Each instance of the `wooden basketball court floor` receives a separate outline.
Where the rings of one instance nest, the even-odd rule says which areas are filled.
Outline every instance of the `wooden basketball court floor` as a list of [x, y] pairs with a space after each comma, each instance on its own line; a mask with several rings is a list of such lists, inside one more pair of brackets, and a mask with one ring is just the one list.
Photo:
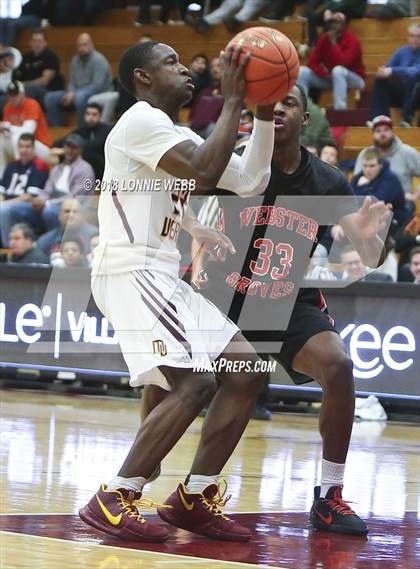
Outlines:
[[[312, 530], [308, 524], [307, 517], [320, 464], [320, 441], [315, 417], [287, 414], [275, 415], [271, 422], [251, 422], [242, 441], [224, 471], [232, 497], [226, 508], [253, 529], [254, 539], [248, 544], [211, 541], [174, 528], [167, 542], [159, 545], [123, 542], [108, 538], [83, 524], [77, 515], [78, 508], [85, 504], [103, 481], [107, 482], [118, 469], [131, 443], [139, 421], [138, 401], [75, 396], [65, 396], [14, 390], [0, 392], [1, 402], [1, 547], [0, 568], [5, 569], [156, 569], [244, 569], [251, 567], [269, 567], [301, 569], [412, 569], [420, 568], [420, 465], [419, 452], [420, 430], [416, 425], [369, 422], [355, 423], [345, 482], [345, 497], [359, 514], [369, 521], [370, 532], [367, 538], [333, 535]], [[202, 420], [198, 418], [164, 463], [162, 476], [146, 491], [146, 496], [157, 501], [163, 501], [188, 471], [197, 442]]]

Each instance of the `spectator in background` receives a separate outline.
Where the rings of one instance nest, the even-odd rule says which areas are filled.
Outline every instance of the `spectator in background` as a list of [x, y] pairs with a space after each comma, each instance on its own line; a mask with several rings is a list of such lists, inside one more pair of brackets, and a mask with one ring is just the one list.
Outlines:
[[39, 27], [40, 23], [40, 19], [36, 15], [28, 13], [22, 13], [22, 7], [30, 1], [28, 0], [0, 0], [0, 44], [8, 46], [13, 45], [17, 30], [29, 27]]
[[305, 146], [314, 145], [321, 148], [326, 145], [331, 146], [335, 146], [335, 140], [333, 136], [324, 110], [317, 106], [308, 96], [308, 111], [310, 118], [308, 125], [303, 128], [301, 136], [301, 144]]
[[264, 13], [263, 17], [260, 17], [259, 20], [265, 23], [269, 23], [277, 20], [281, 20], [285, 18], [293, 15], [298, 0], [272, 0], [266, 13]]
[[22, 83], [18, 81], [13, 81], [8, 85], [7, 90], [8, 100], [4, 108], [3, 120], [0, 124], [0, 175], [2, 175], [8, 159], [13, 157], [18, 158], [18, 153], [17, 146], [20, 135], [24, 133], [29, 133], [34, 134], [35, 140], [35, 155], [45, 161], [49, 160], [51, 142], [45, 116], [39, 103], [33, 99], [25, 96], [24, 88]]
[[382, 20], [392, 20], [392, 19], [409, 17], [416, 14], [411, 13], [411, 0], [382, 0], [381, 4], [375, 4], [373, 8], [366, 13], [366, 17], [375, 18]]
[[60, 62], [58, 56], [48, 47], [43, 30], [36, 30], [31, 34], [30, 45], [30, 51], [25, 54], [20, 65], [14, 74], [15, 78], [23, 82], [27, 96], [36, 100], [42, 105], [44, 101], [45, 94], [49, 91], [63, 89], [64, 85], [62, 76], [60, 74]]
[[89, 206], [91, 197], [85, 193], [86, 181], [90, 182], [90, 189], [92, 189], [92, 198], [95, 181], [95, 175], [92, 166], [81, 157], [83, 146], [83, 140], [81, 136], [77, 134], [70, 134], [64, 139], [63, 152], [63, 161], [52, 169], [49, 176], [44, 189], [40, 194], [40, 197], [43, 201], [45, 205], [43, 215], [49, 218], [45, 220], [48, 230], [57, 226], [59, 222], [58, 215], [64, 200], [70, 197], [77, 197]]
[[[175, 2], [172, 0], [160, 0], [161, 8], [159, 18], [156, 24], [182, 25], [184, 21], [187, 9], [188, 0], [176, 0]], [[151, 13], [152, 0], [139, 0], [139, 9], [137, 17], [133, 23], [136, 27], [140, 27], [144, 25], [148, 25], [152, 24]], [[173, 20], [169, 19], [170, 12], [175, 3], [178, 12], [179, 20]]]
[[374, 147], [365, 151], [362, 162], [362, 172], [360, 172], [353, 177], [351, 184], [355, 194], [359, 196], [372, 196], [388, 205], [392, 207], [394, 216], [393, 221], [401, 228], [407, 220], [408, 214], [406, 207], [405, 195], [399, 178], [392, 172], [388, 161], [384, 159], [380, 151]]
[[79, 126], [83, 126], [85, 109], [88, 101], [91, 96], [103, 92], [112, 90], [112, 75], [109, 63], [103, 55], [94, 49], [94, 45], [89, 34], [83, 33], [78, 36], [76, 45], [77, 53], [72, 59], [70, 68], [69, 81], [67, 91], [61, 90], [48, 92], [44, 100], [47, 116], [49, 126], [64, 126], [64, 120], [62, 114], [62, 107], [69, 108], [75, 107], [78, 113], [79, 119]]
[[24, 15], [35, 15], [41, 20], [41, 24], [46, 21], [52, 19], [53, 9], [53, 5], [57, 4], [57, 0], [30, 0], [23, 6], [22, 13]]
[[395, 242], [395, 253], [398, 254], [398, 281], [410, 282], [412, 277], [409, 267], [410, 258], [410, 254], [413, 249], [420, 247], [420, 213], [413, 216], [413, 218], [407, 223], [405, 227], [394, 236]]
[[310, 88], [325, 89], [332, 89], [334, 98], [334, 109], [343, 109], [347, 108], [347, 89], [355, 89], [360, 90], [364, 88], [365, 69], [362, 60], [362, 50], [360, 41], [354, 33], [346, 28], [346, 21], [344, 16], [333, 15], [326, 23], [326, 31], [321, 35], [309, 57], [307, 66], [300, 66], [298, 81], [307, 95]]
[[373, 88], [372, 111], [372, 117], [380, 115], [390, 116], [390, 107], [395, 107], [402, 108], [402, 117], [401, 126], [410, 126], [415, 109], [415, 101], [414, 101], [416, 86], [420, 84], [420, 24], [411, 24], [408, 29], [408, 44], [398, 49], [384, 66], [379, 67], [376, 72], [376, 77]]
[[348, 21], [359, 18], [363, 18], [366, 10], [367, 0], [326, 0], [319, 5], [319, 12], [323, 14], [323, 19], [325, 23], [335, 14], [343, 14]]
[[85, 251], [90, 252], [91, 242], [92, 237], [98, 234], [98, 228], [85, 222], [80, 202], [75, 199], [66, 199], [62, 204], [59, 216], [59, 225], [54, 229], [41, 236], [38, 240], [38, 246], [48, 257], [52, 266], [63, 266], [63, 262], [60, 247], [64, 238], [69, 239], [76, 239], [80, 240]]
[[[84, 118], [85, 126], [76, 129], [69, 134], [79, 135], [83, 140], [82, 158], [88, 162], [93, 167], [96, 179], [101, 179], [103, 174], [105, 161], [104, 158], [104, 149], [105, 141], [112, 127], [112, 126], [102, 122], [102, 109], [100, 105], [96, 103], [88, 103]], [[65, 137], [54, 142], [52, 152], [56, 155], [63, 155], [63, 148]]]
[[237, 31], [241, 25], [251, 20], [260, 12], [270, 5], [270, 0], [223, 0], [219, 7], [215, 10], [201, 19], [191, 18], [187, 15], [184, 21], [193, 26], [198, 33], [205, 33], [210, 27], [218, 24], [224, 22], [228, 30], [233, 33]]
[[94, 249], [99, 245], [99, 234], [97, 233], [90, 238], [90, 249], [86, 256], [86, 260], [89, 267], [91, 267]]
[[[414, 148], [404, 143], [394, 134], [392, 120], [387, 116], [380, 115], [374, 118], [372, 122], [373, 138], [373, 144], [389, 162], [391, 170], [397, 175], [402, 185], [405, 192], [405, 196], [409, 203], [409, 211], [413, 211], [415, 207], [415, 202], [420, 196], [420, 187], [413, 191], [413, 177], [420, 177], [420, 153]], [[359, 154], [357, 158], [354, 170], [355, 174], [361, 172], [364, 154], [368, 149], [363, 149]]]
[[94, 26], [97, 14], [107, 6], [107, 0], [53, 0], [51, 8], [51, 21], [53, 25], [64, 26], [74, 26], [78, 25], [89, 26]]
[[197, 97], [200, 92], [205, 88], [211, 85], [211, 77], [209, 69], [209, 62], [207, 56], [200, 53], [193, 56], [191, 60], [189, 68], [192, 74], [192, 78], [194, 86], [195, 87], [193, 93], [192, 98], [186, 106], [191, 106], [193, 102]]
[[338, 167], [338, 150], [335, 146], [331, 145], [326, 145], [321, 149], [320, 156], [320, 160], [327, 163], [332, 166], [337, 167]]
[[1, 196], [4, 201], [0, 201], [0, 233], [2, 245], [7, 248], [10, 230], [13, 224], [11, 220], [13, 211], [19, 212], [19, 218], [26, 221], [32, 226], [40, 228], [42, 224], [37, 205], [39, 201], [38, 197], [40, 192], [44, 187], [48, 177], [48, 166], [35, 156], [35, 140], [32, 134], [27, 133], [21, 135], [18, 142], [18, 159], [7, 166], [3, 175], [0, 190]]
[[214, 129], [221, 112], [224, 102], [224, 98], [221, 92], [220, 71], [220, 63], [219, 58], [214, 58], [210, 64], [211, 85], [203, 89], [196, 99], [192, 107], [190, 118], [190, 125], [192, 129], [204, 138], [208, 137]]
[[112, 123], [114, 119], [115, 111], [118, 103], [119, 97], [119, 93], [116, 89], [111, 91], [108, 91], [91, 96], [88, 101], [88, 105], [98, 105], [102, 109], [101, 114], [102, 118], [105, 123]]
[[393, 282], [392, 278], [389, 274], [380, 272], [376, 270], [368, 273], [366, 268], [362, 261], [358, 252], [354, 249], [353, 245], [350, 244], [345, 246], [341, 252], [341, 263], [342, 261], [344, 271], [341, 278], [352, 282], [359, 281], [372, 281]]
[[67, 236], [62, 241], [60, 250], [62, 259], [65, 267], [86, 267], [87, 265], [84, 255], [84, 249], [81, 240], [76, 237], [71, 238]]
[[414, 279], [413, 283], [416, 284], [420, 284], [420, 247], [415, 247], [417, 248], [412, 249], [410, 253], [410, 271], [414, 277]]
[[10, 231], [9, 240], [9, 247], [12, 253], [10, 261], [14, 263], [31, 264], [35, 263], [40, 264], [48, 264], [48, 258], [45, 254], [34, 242], [34, 233], [30, 226], [24, 223], [20, 223], [13, 226]]
[[0, 113], [2, 113], [7, 100], [7, 88], [13, 78], [14, 71], [20, 64], [22, 60], [22, 55], [15, 47], [4, 47], [0, 45]]
[[344, 15], [347, 21], [358, 18], [363, 18], [365, 12], [367, 0], [306, 0], [303, 15], [307, 18], [308, 24], [308, 28], [309, 42], [311, 46], [315, 45], [318, 39], [317, 26], [321, 26], [330, 19], [332, 15], [336, 13]]

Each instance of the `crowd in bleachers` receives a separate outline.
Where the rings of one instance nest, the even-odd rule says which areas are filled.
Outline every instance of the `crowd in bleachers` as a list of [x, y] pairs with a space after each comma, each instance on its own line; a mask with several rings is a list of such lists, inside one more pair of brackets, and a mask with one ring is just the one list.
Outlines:
[[[8, 248], [8, 261], [45, 263], [55, 266], [88, 266], [97, 240], [96, 212], [97, 200], [93, 192], [87, 192], [103, 174], [105, 140], [113, 124], [135, 101], [113, 76], [111, 63], [96, 48], [88, 32], [75, 34], [75, 47], [68, 74], [63, 75], [63, 60], [49, 47], [43, 28], [32, 30], [27, 51], [22, 53], [12, 45], [18, 28], [51, 24], [55, 25], [92, 24], [97, 14], [114, 2], [82, 1], [74, 21], [63, 18], [70, 3], [66, 1], [8, 2], [8, 10], [0, 9], [0, 165], [0, 247]], [[340, 160], [341, 142], [337, 133], [330, 127], [325, 109], [318, 106], [320, 91], [327, 89], [333, 92], [333, 104], [336, 109], [346, 109], [348, 90], [364, 90], [365, 70], [360, 39], [347, 26], [348, 19], [363, 17], [367, 9], [373, 17], [388, 19], [406, 16], [415, 12], [411, 2], [392, 0], [370, 9], [365, 0], [322, 2], [312, 0], [305, 3], [303, 13], [308, 20], [310, 52], [305, 65], [301, 65], [299, 83], [308, 95], [311, 120], [302, 133], [302, 144], [322, 160], [342, 169], [348, 175], [356, 195], [372, 195], [385, 201], [393, 211], [394, 217], [387, 245], [389, 253], [383, 280], [420, 281], [420, 221], [416, 209], [420, 196], [420, 155], [416, 148], [403, 143], [395, 134], [390, 108], [401, 107], [401, 119], [398, 126], [408, 127], [420, 124], [420, 26], [415, 22], [408, 27], [408, 41], [377, 69], [373, 86], [371, 114], [372, 145], [362, 150], [356, 161]], [[160, 21], [167, 24], [189, 24], [201, 33], [222, 20], [232, 32], [244, 22], [262, 13], [265, 22], [288, 17], [294, 12], [296, 1], [285, 0], [277, 2], [226, 0], [207, 15], [187, 8], [190, 2], [162, 2]], [[193, 99], [187, 106], [188, 125], [205, 139], [211, 134], [223, 106], [218, 57], [210, 60], [204, 52], [191, 57], [190, 67], [195, 87]], [[362, 280], [380, 280], [381, 271], [361, 276], [360, 257], [347, 245], [340, 226], [333, 226], [328, 237], [341, 246], [340, 262], [345, 275], [359, 274]], [[237, 141], [245, 142], [252, 129], [253, 110], [243, 108]], [[310, 267], [310, 274], [327, 275], [326, 258], [321, 246]], [[140, 2], [135, 25], [146, 25], [152, 22], [151, 2]], [[55, 140], [51, 140], [50, 127], [64, 127], [74, 116], [76, 124]], [[178, 15], [176, 20], [169, 19], [175, 6]], [[152, 37], [144, 35], [139, 41], [149, 41]]]

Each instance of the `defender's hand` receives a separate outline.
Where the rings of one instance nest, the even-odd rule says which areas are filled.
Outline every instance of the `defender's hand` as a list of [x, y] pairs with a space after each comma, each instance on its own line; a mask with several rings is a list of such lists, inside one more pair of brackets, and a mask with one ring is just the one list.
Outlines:
[[191, 232], [192, 237], [196, 239], [201, 249], [208, 253], [212, 259], [216, 260], [225, 261], [227, 252], [234, 254], [236, 253], [235, 247], [229, 238], [223, 233], [214, 229], [202, 226], [196, 226]]
[[372, 197], [366, 197], [360, 209], [356, 215], [355, 220], [361, 239], [367, 240], [371, 239], [380, 233], [386, 227], [390, 220], [392, 208], [381, 201], [373, 202]]

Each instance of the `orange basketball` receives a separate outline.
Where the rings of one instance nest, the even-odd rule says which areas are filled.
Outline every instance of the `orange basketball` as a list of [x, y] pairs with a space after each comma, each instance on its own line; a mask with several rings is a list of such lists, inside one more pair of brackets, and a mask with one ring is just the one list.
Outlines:
[[284, 98], [296, 83], [299, 70], [299, 58], [296, 50], [291, 40], [284, 34], [274, 29], [267, 27], [253, 27], [244, 30], [236, 35], [227, 46], [240, 45], [246, 54], [247, 50], [252, 54], [245, 71], [246, 85], [246, 102], [253, 104], [267, 104], [274, 103]]

